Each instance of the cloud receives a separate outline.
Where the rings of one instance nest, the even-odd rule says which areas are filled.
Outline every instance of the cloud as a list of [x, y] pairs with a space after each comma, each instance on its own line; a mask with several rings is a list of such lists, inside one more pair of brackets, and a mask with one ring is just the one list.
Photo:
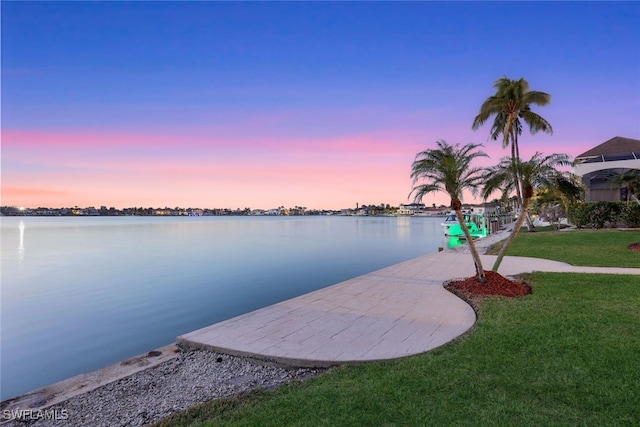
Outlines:
[[2, 186], [2, 197], [22, 197], [45, 196], [58, 195], [69, 194], [69, 192], [61, 190], [46, 188], [24, 187], [6, 186]]
[[62, 199], [65, 199], [72, 195], [72, 192], [56, 188], [46, 187], [30, 187], [7, 185], [2, 184], [1, 193], [1, 201], [3, 206], [7, 206], [42, 207], [55, 207], [60, 206], [58, 202]]

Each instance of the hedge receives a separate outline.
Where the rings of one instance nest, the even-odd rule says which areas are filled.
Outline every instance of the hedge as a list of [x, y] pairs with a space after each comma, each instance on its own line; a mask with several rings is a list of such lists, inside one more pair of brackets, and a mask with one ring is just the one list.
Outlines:
[[575, 205], [570, 208], [568, 213], [569, 221], [579, 228], [593, 228], [597, 229], [604, 228], [625, 227], [636, 228], [640, 227], [640, 204], [636, 202], [630, 203], [601, 201], [599, 202], [587, 202]]

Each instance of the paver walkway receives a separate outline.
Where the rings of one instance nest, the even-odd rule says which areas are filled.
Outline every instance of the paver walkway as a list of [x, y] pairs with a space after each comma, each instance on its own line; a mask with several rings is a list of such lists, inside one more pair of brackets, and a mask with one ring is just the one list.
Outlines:
[[[176, 341], [183, 345], [278, 362], [294, 366], [323, 367], [350, 362], [361, 362], [397, 358], [424, 352], [442, 345], [461, 335], [473, 325], [476, 319], [473, 309], [466, 303], [443, 288], [443, 282], [456, 278], [468, 277], [475, 274], [473, 263], [469, 254], [448, 251], [430, 254], [377, 271], [198, 330], [179, 337]], [[640, 269], [575, 267], [559, 262], [535, 258], [505, 257], [500, 269], [502, 276], [534, 271], [569, 272], [598, 272], [610, 274], [640, 274]], [[482, 256], [484, 265], [491, 266], [496, 256]]]

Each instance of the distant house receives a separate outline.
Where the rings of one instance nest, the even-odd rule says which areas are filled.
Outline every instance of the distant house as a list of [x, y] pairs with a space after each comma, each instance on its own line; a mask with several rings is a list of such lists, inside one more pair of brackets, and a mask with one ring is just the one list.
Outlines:
[[480, 204], [465, 204], [461, 207], [464, 211], [468, 211], [487, 216], [493, 215], [497, 214], [499, 210], [498, 206], [492, 203], [485, 202]]
[[401, 204], [399, 207], [397, 214], [401, 216], [409, 216], [414, 215], [419, 212], [425, 209], [425, 205], [421, 203], [412, 203], [410, 204]]
[[177, 215], [178, 213], [178, 211], [174, 211], [173, 209], [165, 208], [163, 209], [156, 209], [155, 211], [155, 215], [162, 216], [166, 216]]
[[610, 177], [622, 174], [633, 169], [640, 169], [640, 140], [617, 136], [583, 153], [576, 157], [574, 169], [575, 174], [580, 177], [586, 188], [586, 201], [613, 201], [626, 200], [626, 188], [612, 188], [609, 182]]

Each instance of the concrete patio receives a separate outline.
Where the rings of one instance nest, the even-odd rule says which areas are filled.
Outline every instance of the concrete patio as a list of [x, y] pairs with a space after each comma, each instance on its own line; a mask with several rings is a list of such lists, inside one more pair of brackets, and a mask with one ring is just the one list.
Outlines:
[[[476, 319], [473, 309], [466, 303], [443, 288], [443, 283], [451, 279], [471, 276], [475, 273], [471, 255], [454, 251], [429, 254], [243, 315], [178, 337], [177, 342], [183, 346], [207, 349], [295, 366], [324, 367], [343, 363], [372, 361], [403, 357], [428, 351], [451, 341], [472, 327]], [[534, 271], [571, 272], [597, 272], [611, 274], [640, 274], [640, 269], [573, 267], [564, 263], [536, 258], [506, 257], [500, 269], [502, 276]], [[485, 267], [492, 265], [495, 256], [482, 256]]]

